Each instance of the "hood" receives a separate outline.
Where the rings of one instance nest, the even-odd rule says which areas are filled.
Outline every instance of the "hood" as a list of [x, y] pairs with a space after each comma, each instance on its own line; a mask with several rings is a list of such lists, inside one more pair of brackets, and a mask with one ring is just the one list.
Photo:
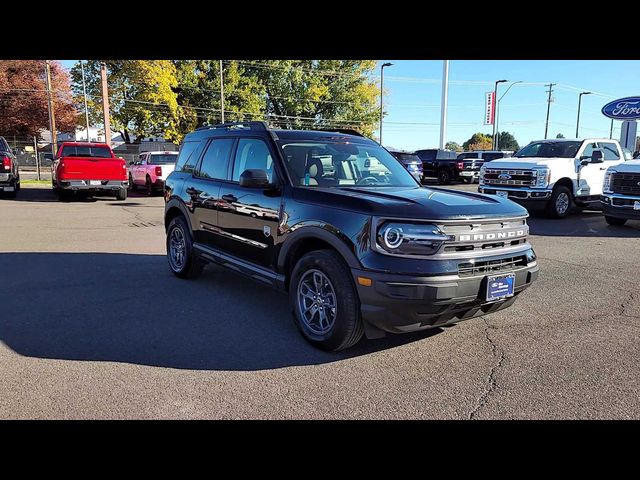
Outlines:
[[574, 158], [569, 158], [555, 157], [551, 158], [547, 157], [527, 157], [523, 158], [513, 157], [493, 160], [487, 164], [487, 168], [501, 169], [499, 168], [520, 169], [531, 169], [537, 166], [550, 166], [557, 165], [560, 163], [565, 162], [573, 164], [575, 160]]
[[629, 160], [616, 165], [609, 168], [616, 170], [616, 172], [627, 173], [631, 173], [640, 174], [640, 160]]
[[497, 217], [527, 216], [527, 210], [512, 201], [500, 197], [443, 188], [408, 187], [368, 187], [344, 186], [328, 188], [316, 187], [310, 188], [298, 187], [294, 188], [293, 197], [299, 201], [324, 205], [345, 210], [357, 211], [369, 215], [416, 219], [477, 219]]

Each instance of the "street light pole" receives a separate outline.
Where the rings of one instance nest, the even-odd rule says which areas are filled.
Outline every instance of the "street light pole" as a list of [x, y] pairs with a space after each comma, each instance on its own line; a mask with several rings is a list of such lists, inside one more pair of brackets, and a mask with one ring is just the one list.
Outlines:
[[380, 94], [380, 108], [379, 131], [379, 144], [382, 145], [382, 136], [383, 114], [383, 82], [384, 68], [394, 64], [388, 62], [381, 65], [381, 71]]
[[581, 92], [579, 95], [578, 109], [577, 112], [576, 133], [575, 138], [579, 138], [579, 124], [580, 120], [581, 100], [582, 96], [585, 95], [591, 94], [593, 92]]
[[610, 134], [610, 139], [612, 139], [613, 128], [614, 124], [614, 120], [612, 119], [611, 118]]
[[499, 115], [499, 103], [502, 99], [514, 85], [519, 83], [523, 83], [523, 81], [517, 81], [512, 83], [496, 102], [495, 126], [495, 130], [497, 131], [496, 140], [495, 150], [499, 150], [499, 129], [498, 125]]
[[[494, 115], [493, 123], [492, 144], [492, 149], [496, 150], [496, 129], [495, 112]], [[495, 103], [494, 108], [498, 107], [497, 106], [497, 94], [498, 84], [508, 82], [508, 80], [504, 79], [495, 82], [494, 91], [494, 101]]]
[[443, 73], [442, 90], [441, 113], [440, 140], [440, 149], [444, 149], [446, 145], [447, 112], [448, 100], [448, 87], [449, 65], [449, 61], [444, 59], [443, 64]]
[[47, 93], [48, 107], [49, 120], [49, 124], [51, 135], [51, 144], [52, 154], [54, 158], [57, 151], [57, 138], [55, 119], [55, 114], [54, 103], [51, 92], [51, 82], [50, 65], [49, 60], [45, 60], [45, 76]]
[[83, 91], [84, 101], [85, 115], [87, 134], [87, 142], [90, 142], [89, 123], [89, 118], [87, 102], [86, 86], [85, 79], [85, 74], [83, 60], [79, 60], [81, 66], [82, 78]]

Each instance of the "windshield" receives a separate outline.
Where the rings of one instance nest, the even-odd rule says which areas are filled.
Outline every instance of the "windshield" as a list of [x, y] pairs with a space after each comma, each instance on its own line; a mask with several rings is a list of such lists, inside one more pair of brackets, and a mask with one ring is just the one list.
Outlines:
[[514, 157], [532, 157], [551, 158], [555, 157], [566, 158], [575, 158], [576, 154], [582, 143], [581, 141], [563, 141], [561, 142], [533, 142], [523, 148], [514, 155]]
[[108, 158], [112, 158], [111, 150], [107, 147], [91, 146], [64, 146], [61, 155], [63, 157], [87, 157]]
[[311, 187], [340, 187], [344, 186], [389, 187], [417, 187], [418, 184], [414, 178], [395, 157], [378, 145], [326, 141], [328, 142], [280, 142], [279, 144], [284, 154], [288, 171], [295, 185]]
[[161, 155], [150, 155], [149, 157], [148, 164], [153, 165], [158, 165], [175, 164], [178, 154], [173, 155], [169, 154], [163, 154]]

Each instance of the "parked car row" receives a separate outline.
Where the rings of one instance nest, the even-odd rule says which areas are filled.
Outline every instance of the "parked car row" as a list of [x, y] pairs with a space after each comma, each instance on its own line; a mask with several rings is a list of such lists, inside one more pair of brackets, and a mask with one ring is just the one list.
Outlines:
[[516, 201], [531, 210], [544, 210], [553, 218], [563, 218], [576, 208], [602, 209], [609, 224], [622, 225], [630, 218], [640, 218], [640, 160], [631, 160], [615, 139], [588, 138], [579, 140], [559, 139], [534, 141], [517, 152], [513, 157], [496, 160], [481, 166], [478, 192], [500, 196]]
[[15, 156], [7, 141], [2, 137], [0, 137], [0, 192], [4, 193], [11, 197], [15, 197], [20, 188], [20, 178], [19, 171]]

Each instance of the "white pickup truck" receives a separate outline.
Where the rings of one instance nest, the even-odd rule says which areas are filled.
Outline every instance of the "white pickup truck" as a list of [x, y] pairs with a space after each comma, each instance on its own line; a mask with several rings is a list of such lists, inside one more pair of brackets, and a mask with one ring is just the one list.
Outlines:
[[542, 208], [553, 218], [563, 218], [575, 207], [601, 208], [600, 197], [602, 193], [605, 174], [608, 168], [623, 163], [625, 158], [621, 147], [616, 140], [595, 138], [581, 139], [562, 139], [542, 140], [532, 142], [516, 153], [513, 157], [495, 160], [481, 167], [478, 192], [503, 196], [520, 203], [528, 209]]
[[607, 223], [614, 225], [624, 225], [628, 219], [640, 220], [640, 160], [632, 160], [610, 167], [606, 172], [601, 200], [603, 212]]
[[164, 188], [164, 183], [169, 174], [173, 172], [178, 153], [174, 151], [152, 151], [141, 153], [137, 161], [130, 163], [129, 170], [129, 184], [131, 189], [143, 188], [148, 195], [152, 195], [155, 192], [162, 192]]

